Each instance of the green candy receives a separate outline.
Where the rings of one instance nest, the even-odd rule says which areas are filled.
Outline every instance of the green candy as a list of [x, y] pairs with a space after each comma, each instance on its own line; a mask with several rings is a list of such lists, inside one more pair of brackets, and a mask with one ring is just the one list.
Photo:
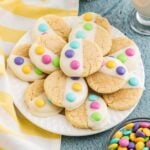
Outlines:
[[119, 54], [117, 57], [117, 59], [118, 59], [123, 63], [125, 63], [127, 61], [127, 57], [123, 54]]
[[118, 138], [113, 138], [110, 142], [110, 144], [118, 143], [120, 139]]
[[52, 63], [55, 67], [59, 67], [60, 65], [60, 61], [59, 57], [56, 57], [52, 62]]
[[92, 120], [96, 121], [100, 121], [102, 119], [102, 115], [98, 112], [94, 112], [94, 114], [93, 112], [91, 116]]
[[35, 68], [35, 73], [39, 75], [42, 75], [43, 73], [39, 68]]
[[89, 31], [93, 29], [93, 27], [91, 23], [87, 23], [85, 24], [84, 25], [84, 29]]

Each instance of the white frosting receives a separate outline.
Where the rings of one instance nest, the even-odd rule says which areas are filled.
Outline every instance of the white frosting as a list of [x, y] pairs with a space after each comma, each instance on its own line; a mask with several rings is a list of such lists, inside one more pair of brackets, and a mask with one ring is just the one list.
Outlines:
[[[27, 105], [32, 114], [33, 114], [40, 117], [46, 117], [57, 114], [63, 109], [61, 108], [60, 108], [54, 105], [49, 101], [44, 93], [42, 94], [37, 97], [36, 97], [30, 101], [28, 101]], [[45, 103], [43, 107], [38, 107], [36, 104], [36, 100], [37, 100], [40, 99], [44, 100], [44, 104]]]
[[[44, 53], [40, 55], [36, 54], [35, 50], [38, 45], [37, 44], [33, 44], [29, 51], [29, 55], [31, 60], [35, 66], [42, 70], [44, 72], [48, 74], [57, 69], [52, 63], [53, 59], [57, 57], [59, 57], [55, 54], [50, 50], [45, 47], [44, 48]], [[51, 63], [47, 64], [44, 64], [42, 61], [42, 56], [44, 55], [48, 55], [52, 58]]]
[[[67, 78], [67, 79], [64, 95], [63, 105], [67, 110], [71, 110], [76, 108], [83, 104], [87, 97], [88, 93], [88, 88], [86, 83], [84, 79], [83, 78], [77, 79], [79, 80], [74, 80], [70, 78]], [[66, 99], [66, 95], [69, 93], [71, 93], [75, 95], [76, 97], [75, 101], [74, 102], [70, 102]], [[82, 88], [81, 91], [76, 91], [72, 89], [72, 87], [73, 83], [78, 83], [80, 84]]]
[[[70, 44], [72, 41], [70, 41], [70, 42], [66, 44], [61, 53], [60, 62], [60, 66], [62, 70], [66, 75], [71, 77], [74, 76], [78, 77], [82, 76], [83, 70], [83, 49], [82, 40], [76, 39], [77, 40], [72, 40], [75, 41], [76, 41], [80, 43], [80, 47], [76, 49], [71, 48], [70, 45]], [[73, 60], [75, 60], [79, 61], [80, 65], [80, 67], [78, 69], [74, 70], [72, 69], [70, 65]], [[68, 58], [65, 56], [65, 52], [68, 50], [73, 50], [75, 54], [72, 58]]]
[[[87, 98], [86, 105], [86, 111], [88, 118], [88, 127], [94, 129], [92, 130], [96, 130], [104, 128], [104, 126], [108, 125], [109, 121], [109, 116], [108, 112], [107, 107], [104, 101], [101, 97], [98, 97], [98, 99], [93, 101], [91, 101], [88, 99]], [[93, 120], [91, 116], [94, 112], [97, 112], [101, 114], [101, 120], [97, 121]], [[96, 102], [100, 104], [100, 108], [98, 109], [91, 108], [90, 105], [94, 102]]]
[[[105, 57], [104, 57], [102, 65], [99, 71], [105, 74], [118, 77], [126, 80], [128, 76], [128, 70], [126, 66], [120, 61], [118, 59], [111, 57], [107, 56]], [[119, 66], [123, 67], [125, 69], [125, 73], [123, 75], [119, 75], [116, 70]], [[108, 60], [109, 61], [113, 61], [115, 63], [115, 67], [113, 68], [108, 68], [107, 65]]]
[[[35, 70], [35, 66], [31, 63], [30, 59], [22, 56], [15, 55], [11, 54], [13, 55], [10, 55], [7, 61], [8, 65], [15, 75], [19, 78], [24, 81], [32, 81], [43, 78], [44, 77], [44, 73], [43, 75], [39, 75], [35, 73], [34, 68]], [[28, 64], [31, 66], [32, 66], [32, 71], [28, 74], [24, 74], [22, 71], [22, 67], [25, 65]], [[21, 65], [16, 65], [14, 62], [14, 61], [16, 57], [22, 57], [24, 59], [24, 63]]]
[[80, 31], [84, 32], [85, 36], [85, 38], [83, 38], [91, 41], [95, 41], [95, 37], [97, 29], [98, 27], [99, 29], [98, 25], [93, 22], [90, 22], [90, 23], [93, 27], [93, 29], [91, 30], [85, 30], [84, 27], [85, 24], [89, 22], [82, 22], [84, 23], [80, 23], [75, 27], [73, 28], [71, 32], [69, 37], [69, 41], [77, 38], [76, 35], [76, 33]]
[[[45, 19], [41, 18], [39, 18], [37, 22], [36, 20], [36, 23], [33, 29], [32, 30], [32, 38], [34, 42], [38, 37], [39, 39], [39, 35], [40, 37], [41, 35], [47, 33], [45, 34], [55, 35], [56, 35], [56, 34], [46, 21]], [[41, 24], [45, 24], [48, 28], [49, 29], [45, 32], [39, 31], [39, 25]]]
[[[141, 57], [140, 54], [138, 47], [136, 45], [132, 45], [132, 46], [124, 48], [110, 55], [116, 57], [120, 54], [124, 54], [127, 58], [127, 61], [123, 64], [125, 64], [129, 72], [132, 72], [139, 69], [139, 62], [141, 58], [139, 57]], [[127, 56], [125, 53], [126, 49], [129, 49], [127, 48], [131, 48], [135, 50], [135, 55], [133, 56]]]

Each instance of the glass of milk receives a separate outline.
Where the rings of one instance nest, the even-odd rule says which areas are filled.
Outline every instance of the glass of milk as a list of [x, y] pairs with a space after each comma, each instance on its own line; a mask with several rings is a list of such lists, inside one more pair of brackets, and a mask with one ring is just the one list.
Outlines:
[[150, 0], [132, 0], [132, 3], [135, 9], [132, 13], [130, 19], [130, 24], [132, 29], [137, 32], [144, 35], [150, 35]]

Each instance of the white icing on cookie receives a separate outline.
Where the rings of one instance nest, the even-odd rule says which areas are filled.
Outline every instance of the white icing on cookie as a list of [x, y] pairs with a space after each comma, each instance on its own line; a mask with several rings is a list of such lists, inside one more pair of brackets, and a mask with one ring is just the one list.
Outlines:
[[35, 81], [35, 80], [43, 78], [45, 76], [42, 71], [41, 71], [37, 68], [31, 63], [30, 59], [22, 56], [15, 55], [11, 54], [13, 55], [10, 55], [7, 61], [8, 65], [10, 68], [14, 73], [17, 77], [24, 81]]
[[77, 40], [73, 40], [66, 44], [61, 53], [60, 62], [60, 66], [62, 70], [66, 75], [71, 77], [73, 76], [78, 77], [82, 76], [83, 70], [83, 47], [82, 40], [76, 39]]
[[44, 47], [37, 44], [33, 44], [29, 51], [29, 54], [30, 58], [34, 65], [44, 72], [48, 74], [59, 68], [59, 66], [56, 66], [54, 63], [55, 59], [59, 59], [59, 57], [50, 50]]
[[88, 118], [88, 127], [93, 129], [94, 130], [100, 129], [104, 128], [104, 126], [108, 125], [109, 121], [109, 117], [106, 104], [105, 104], [104, 100], [100, 97], [94, 94], [90, 94], [86, 102], [86, 110]]
[[63, 109], [61, 108], [60, 108], [54, 105], [49, 101], [44, 93], [42, 94], [37, 97], [36, 97], [30, 101], [28, 101], [26, 102], [29, 109], [32, 114], [40, 117], [46, 117], [57, 114]]
[[112, 57], [107, 56], [105, 57], [104, 57], [102, 65], [99, 71], [105, 74], [118, 77], [126, 80], [128, 76], [128, 71], [126, 67], [122, 62], [117, 59]]
[[56, 35], [56, 34], [46, 21], [45, 19], [41, 18], [40, 19], [39, 18], [37, 22], [36, 20], [36, 23], [33, 29], [32, 30], [32, 38], [34, 42], [38, 37], [39, 39], [39, 36], [46, 34], [55, 35]]
[[140, 54], [138, 47], [136, 45], [132, 45], [132, 46], [124, 48], [110, 55], [113, 56], [118, 59], [123, 63], [125, 64], [129, 72], [133, 72], [133, 71], [138, 69], [139, 67], [139, 63], [137, 62], [139, 62], [141, 58], [139, 57], [141, 57]]
[[88, 88], [86, 83], [84, 79], [83, 78], [79, 78], [76, 77], [72, 78], [67, 78], [65, 90], [64, 96], [63, 105], [67, 110], [71, 110], [76, 108], [83, 104], [87, 97], [88, 93]]
[[75, 27], [73, 28], [70, 34], [69, 39], [69, 40], [78, 39], [85, 39], [93, 41], [95, 41], [96, 34], [97, 28], [100, 28], [98, 25], [93, 22], [82, 22], [84, 23], [80, 23]]

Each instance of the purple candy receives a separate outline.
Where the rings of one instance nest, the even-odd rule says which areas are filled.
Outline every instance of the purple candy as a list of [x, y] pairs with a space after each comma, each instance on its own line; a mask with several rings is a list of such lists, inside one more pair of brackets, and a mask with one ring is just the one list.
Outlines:
[[16, 57], [14, 60], [15, 64], [18, 65], [22, 65], [24, 63], [24, 59], [21, 57]]
[[124, 75], [126, 71], [124, 67], [120, 66], [118, 68], [117, 66], [116, 72], [120, 75]]
[[80, 79], [80, 77], [71, 77], [72, 80], [76, 80]]
[[134, 149], [135, 145], [133, 142], [129, 142], [128, 148], [130, 149]]
[[134, 132], [136, 132], [140, 126], [140, 124], [139, 123], [135, 123], [135, 124], [132, 130]]
[[147, 128], [149, 128], [150, 126], [150, 124], [146, 122], [141, 122], [140, 125], [140, 127]]
[[73, 50], [68, 50], [65, 52], [65, 56], [68, 58], [72, 58], [74, 55], [75, 54]]
[[136, 136], [139, 137], [145, 137], [145, 134], [144, 133], [140, 131], [136, 131]]

